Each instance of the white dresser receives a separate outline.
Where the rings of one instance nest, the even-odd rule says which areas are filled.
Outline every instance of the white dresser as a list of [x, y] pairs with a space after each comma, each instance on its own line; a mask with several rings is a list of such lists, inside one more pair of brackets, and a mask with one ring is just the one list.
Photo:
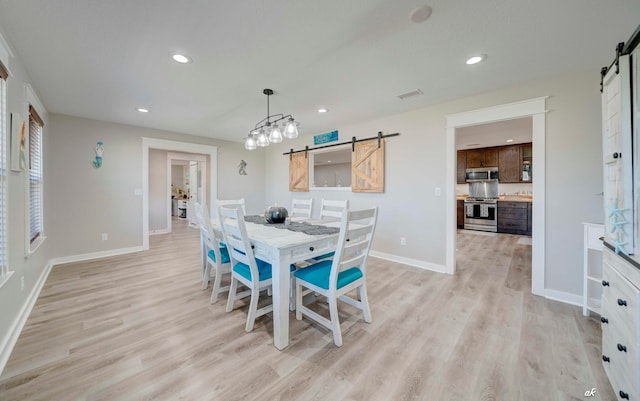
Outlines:
[[606, 373], [619, 400], [640, 400], [640, 273], [640, 269], [605, 246], [603, 252], [602, 293], [601, 321], [602, 329], [602, 362]]

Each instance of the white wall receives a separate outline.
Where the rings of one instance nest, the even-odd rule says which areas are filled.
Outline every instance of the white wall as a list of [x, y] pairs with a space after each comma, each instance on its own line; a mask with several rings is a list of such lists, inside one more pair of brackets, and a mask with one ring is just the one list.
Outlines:
[[[445, 164], [446, 160], [446, 115], [550, 95], [547, 101], [549, 111], [546, 122], [546, 199], [534, 199], [546, 203], [546, 255], [545, 259], [546, 271], [545, 285], [547, 289], [575, 295], [582, 293], [582, 221], [603, 222], [602, 196], [596, 195], [602, 191], [600, 90], [598, 72], [591, 74], [576, 74], [512, 87], [436, 105], [422, 109], [338, 128], [341, 142], [353, 136], [360, 138], [374, 136], [379, 130], [388, 133], [400, 132], [401, 136], [389, 138], [386, 148], [385, 177], [385, 192], [381, 194], [365, 194], [337, 191], [312, 191], [307, 194], [319, 206], [321, 198], [348, 198], [353, 209], [375, 205], [380, 207], [378, 227], [373, 245], [373, 251], [408, 259], [412, 264], [437, 268], [445, 265], [445, 196], [435, 196], [435, 188], [446, 188]], [[288, 189], [288, 158], [281, 154], [290, 148], [314, 147], [311, 134], [283, 144], [267, 153], [267, 203], [289, 204], [293, 195]], [[407, 238], [407, 246], [400, 245], [400, 237]]]
[[314, 182], [316, 187], [323, 187], [325, 183], [330, 187], [338, 186], [338, 180], [343, 188], [351, 186], [351, 176], [352, 172], [351, 167], [351, 163], [336, 163], [338, 164], [333, 164], [318, 166], [314, 166]]

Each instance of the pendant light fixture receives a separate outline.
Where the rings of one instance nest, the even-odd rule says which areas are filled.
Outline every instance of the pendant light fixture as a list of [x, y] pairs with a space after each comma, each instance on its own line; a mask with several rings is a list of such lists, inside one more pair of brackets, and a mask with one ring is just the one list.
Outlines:
[[[291, 115], [275, 114], [270, 116], [269, 101], [269, 97], [275, 93], [272, 89], [264, 89], [263, 92], [267, 97], [267, 117], [258, 122], [245, 139], [245, 149], [249, 150], [253, 150], [259, 147], [265, 147], [272, 143], [279, 143], [283, 141], [283, 138], [292, 139], [297, 138], [299, 133], [297, 128], [298, 124]], [[279, 123], [284, 120], [287, 120], [283, 126], [284, 131], [282, 131]]]

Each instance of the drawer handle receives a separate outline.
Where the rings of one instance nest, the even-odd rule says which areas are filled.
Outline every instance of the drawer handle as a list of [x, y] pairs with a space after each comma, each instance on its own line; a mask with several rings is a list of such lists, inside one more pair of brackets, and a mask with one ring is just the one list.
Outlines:
[[601, 322], [604, 324], [608, 324], [609, 322], [607, 318], [603, 317], [601, 317]]
[[314, 247], [312, 246], [310, 247], [309, 248], [310, 251], [314, 251]]
[[602, 359], [605, 362], [610, 362], [610, 358], [608, 356], [604, 355], [603, 354]]
[[617, 349], [621, 352], [627, 352], [627, 347], [621, 344], [617, 344]]
[[602, 280], [602, 285], [603, 287], [610, 286], [610, 283], [608, 281]]
[[622, 154], [620, 153], [615, 152], [614, 154], [613, 152], [613, 158], [616, 159], [621, 158], [622, 156]]
[[617, 302], [619, 306], [625, 306], [626, 308], [627, 304], [626, 300], [618, 299]]
[[628, 394], [621, 390], [619, 392], [620, 398], [629, 400], [629, 396]]

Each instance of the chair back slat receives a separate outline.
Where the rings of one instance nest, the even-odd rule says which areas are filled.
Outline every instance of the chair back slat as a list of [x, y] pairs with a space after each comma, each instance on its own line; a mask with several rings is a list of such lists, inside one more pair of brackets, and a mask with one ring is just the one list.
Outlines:
[[377, 221], [377, 207], [356, 211], [351, 211], [347, 209], [342, 212], [340, 232], [336, 251], [331, 269], [329, 285], [335, 289], [337, 286], [338, 275], [341, 271], [355, 267], [359, 268], [365, 276], [366, 274], [366, 262], [371, 245]]
[[348, 208], [349, 202], [348, 200], [332, 200], [322, 199], [320, 214], [320, 219], [325, 219], [330, 218], [340, 219], [342, 216], [342, 212]]
[[220, 207], [221, 206], [227, 206], [240, 205], [244, 214], [246, 215], [245, 199], [243, 198], [239, 198], [241, 199], [233, 200], [225, 200], [217, 199], [216, 202], [216, 208]]
[[218, 263], [218, 261], [222, 261], [219, 241], [217, 240], [211, 224], [211, 219], [208, 211], [208, 207], [204, 204], [197, 204], [197, 202], [195, 206], [196, 210], [200, 209], [201, 226], [201, 232], [206, 244], [207, 248], [213, 250], [214, 252], [216, 263]]
[[311, 218], [312, 210], [313, 198], [309, 199], [293, 199], [292, 202], [291, 212], [289, 215], [292, 217], [298, 217]]

